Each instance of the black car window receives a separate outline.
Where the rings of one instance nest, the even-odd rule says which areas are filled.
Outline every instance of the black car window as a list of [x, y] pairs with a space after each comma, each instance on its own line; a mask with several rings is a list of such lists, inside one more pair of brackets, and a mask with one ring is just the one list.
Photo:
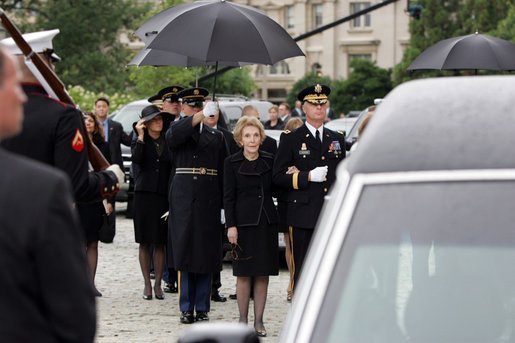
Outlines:
[[505, 342], [515, 340], [515, 194], [515, 182], [502, 181], [480, 182], [462, 182], [393, 184], [367, 186], [363, 189], [329, 285], [313, 337], [325, 342]]

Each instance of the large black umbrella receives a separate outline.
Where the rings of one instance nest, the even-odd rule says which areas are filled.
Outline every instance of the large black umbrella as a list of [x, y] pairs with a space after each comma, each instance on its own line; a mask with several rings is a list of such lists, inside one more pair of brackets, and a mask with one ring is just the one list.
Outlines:
[[[205, 61], [184, 55], [167, 51], [152, 49], [142, 49], [127, 65], [140, 66], [176, 66], [183, 67], [206, 66], [214, 66], [217, 61]], [[246, 64], [244, 63], [220, 61], [219, 64], [226, 66], [242, 66]]]
[[443, 40], [431, 46], [421, 53], [406, 70], [511, 70], [515, 70], [515, 44], [508, 41], [486, 35], [476, 33], [469, 35], [456, 37]]
[[223, 0], [206, 0], [177, 5], [161, 12], [147, 21], [136, 31], [136, 35], [148, 42], [147, 48], [170, 51], [195, 58], [204, 61], [217, 61], [273, 64], [281, 60], [291, 57], [304, 55], [292, 37], [277, 23], [261, 11], [252, 7], [238, 4]]

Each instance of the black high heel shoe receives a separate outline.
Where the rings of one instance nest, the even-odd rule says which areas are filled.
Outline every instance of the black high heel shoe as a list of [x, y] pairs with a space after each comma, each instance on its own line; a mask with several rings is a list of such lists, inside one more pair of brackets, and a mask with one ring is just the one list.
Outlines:
[[267, 336], [267, 332], [263, 324], [259, 325], [260, 328], [258, 329], [255, 325], [255, 331], [257, 336], [260, 337], [265, 337]]
[[[164, 300], [164, 296], [163, 291], [161, 288], [161, 287], [156, 288], [155, 286], [154, 289], [155, 298], [159, 300]], [[159, 293], [158, 291], [159, 289]]]
[[151, 294], [145, 294], [146, 289], [145, 287], [142, 298], [145, 300], [152, 300], [152, 292], [149, 293]]

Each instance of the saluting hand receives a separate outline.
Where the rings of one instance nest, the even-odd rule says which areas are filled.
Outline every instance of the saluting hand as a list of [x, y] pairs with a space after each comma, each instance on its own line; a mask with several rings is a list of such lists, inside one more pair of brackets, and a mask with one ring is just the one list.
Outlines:
[[227, 233], [228, 241], [232, 244], [237, 244], [238, 234], [237, 227], [233, 226], [234, 227], [229, 227]]

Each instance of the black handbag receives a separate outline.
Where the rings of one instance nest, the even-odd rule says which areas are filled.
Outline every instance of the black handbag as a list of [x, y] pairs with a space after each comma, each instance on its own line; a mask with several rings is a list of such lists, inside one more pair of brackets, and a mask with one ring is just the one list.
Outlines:
[[103, 243], [112, 243], [114, 239], [115, 235], [115, 229], [114, 225], [110, 225], [109, 218], [107, 214], [103, 214], [103, 223], [100, 229], [99, 234], [99, 240]]

